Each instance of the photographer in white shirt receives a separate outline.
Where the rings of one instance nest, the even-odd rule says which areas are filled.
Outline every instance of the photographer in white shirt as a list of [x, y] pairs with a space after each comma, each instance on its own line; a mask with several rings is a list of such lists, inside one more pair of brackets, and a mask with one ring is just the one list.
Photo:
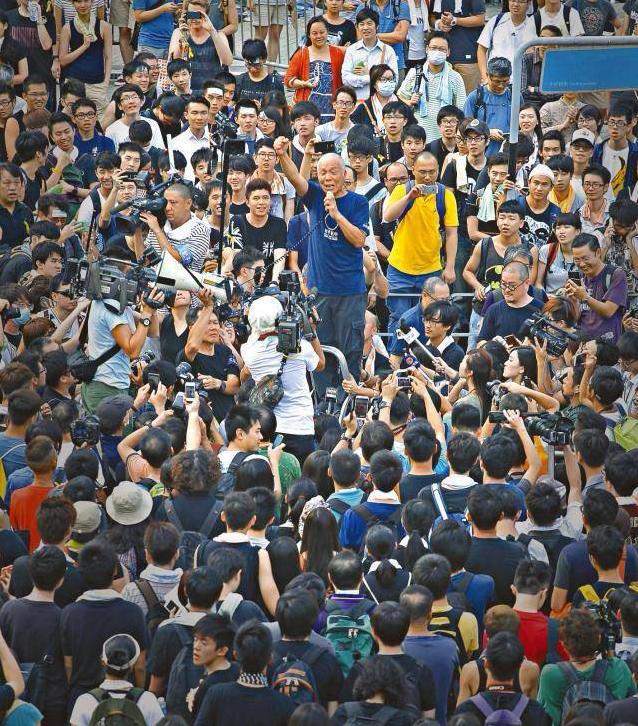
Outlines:
[[[294, 454], [302, 463], [315, 447], [314, 436], [313, 403], [306, 375], [310, 371], [321, 371], [325, 365], [325, 358], [319, 341], [314, 332], [314, 323], [304, 323], [302, 333], [312, 337], [311, 341], [301, 338], [301, 352], [288, 354], [281, 377], [284, 393], [281, 400], [273, 410], [277, 419], [277, 433], [283, 434], [287, 452]], [[248, 319], [252, 333], [240, 351], [245, 364], [241, 374], [242, 381], [251, 376], [257, 384], [264, 376], [276, 374], [282, 362], [283, 354], [277, 351], [278, 338], [277, 331], [277, 320], [285, 313], [281, 304], [275, 297], [265, 296], [254, 301], [249, 308]]]

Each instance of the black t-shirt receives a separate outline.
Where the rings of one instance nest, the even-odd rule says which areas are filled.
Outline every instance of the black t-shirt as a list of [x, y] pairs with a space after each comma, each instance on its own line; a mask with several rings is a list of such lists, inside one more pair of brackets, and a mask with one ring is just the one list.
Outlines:
[[[480, 202], [477, 192], [481, 191], [481, 197], [485, 187], [480, 186], [480, 178], [474, 189], [468, 194], [465, 206], [465, 218], [472, 216], [478, 217]], [[483, 221], [478, 218], [478, 230], [486, 236], [495, 236], [499, 234], [498, 225], [496, 219], [489, 221]]]
[[[38, 34], [38, 25], [28, 17], [23, 17], [16, 9], [8, 12], [7, 16], [11, 29], [11, 38], [18, 42], [27, 53], [28, 57], [29, 74], [35, 74], [44, 77], [49, 85], [53, 80], [51, 71], [53, 57], [52, 50], [43, 51]], [[45, 28], [55, 44], [55, 25], [52, 13], [45, 21]]]
[[[193, 376], [200, 374], [211, 376], [226, 382], [229, 375], [239, 376], [240, 372], [236, 361], [230, 349], [225, 345], [215, 343], [213, 356], [197, 353], [191, 362]], [[217, 420], [222, 421], [234, 403], [234, 396], [221, 393], [217, 390], [209, 390], [208, 395], [208, 402]]]
[[479, 336], [479, 340], [491, 340], [497, 335], [505, 337], [508, 335], [519, 335], [521, 328], [527, 319], [534, 313], [538, 311], [543, 307], [543, 303], [534, 297], [528, 304], [519, 308], [510, 307], [505, 300], [501, 300], [489, 307], [485, 314]]
[[[505, 709], [510, 710], [514, 708], [520, 699], [521, 694], [508, 691], [498, 691], [485, 691], [480, 693], [494, 710]], [[551, 726], [551, 720], [538, 701], [531, 699], [523, 712], [521, 718], [522, 726]], [[482, 725], [485, 721], [486, 717], [470, 700], [466, 700], [456, 708], [455, 714], [470, 713], [476, 716]]]
[[[193, 531], [198, 532], [203, 525], [205, 520], [216, 501], [215, 495], [207, 492], [198, 492], [194, 493], [180, 493], [172, 498], [175, 511], [184, 531]], [[158, 521], [169, 521], [164, 506], [163, 498], [152, 518]], [[218, 518], [209, 536], [214, 537], [226, 531], [225, 524]]]
[[201, 682], [194, 697], [192, 712], [193, 719], [196, 717], [206, 694], [213, 686], [223, 683], [235, 682], [239, 676], [240, 670], [236, 663], [230, 663], [230, 667], [224, 670], [216, 671], [204, 677]]
[[[61, 609], [74, 602], [87, 588], [80, 572], [72, 562], [67, 562], [67, 566], [62, 584], [55, 592], [54, 601]], [[17, 598], [23, 598], [33, 590], [33, 582], [28, 569], [29, 556], [25, 554], [17, 559], [13, 564], [9, 589], [10, 594]]]
[[[25, 545], [22, 539], [12, 530], [0, 530], [0, 566], [3, 567], [14, 564], [18, 561], [18, 557], [28, 559], [28, 553]], [[24, 593], [25, 595], [33, 589], [31, 587], [28, 592]]]
[[48, 403], [52, 409], [61, 402], [66, 401], [72, 401], [71, 397], [63, 395], [48, 385], [38, 388], [38, 393], [44, 402]]
[[[422, 711], [428, 711], [436, 708], [436, 689], [432, 671], [427, 665], [418, 663], [413, 657], [407, 654], [385, 655], [379, 657], [392, 659], [400, 669], [410, 684], [406, 690], [406, 707], [412, 707], [420, 715]], [[363, 668], [363, 661], [355, 661], [355, 662], [343, 685], [340, 702], [354, 701], [352, 690], [355, 682]]]
[[232, 201], [229, 205], [229, 211], [230, 215], [245, 215], [249, 212], [249, 208], [246, 202], [239, 204]]
[[[439, 169], [441, 169], [444, 161], [447, 155], [451, 153], [448, 149], [443, 143], [440, 138], [431, 142], [426, 145], [425, 149], [431, 153], [436, 157], [439, 164]], [[455, 152], [457, 149], [456, 144], [454, 150]]]
[[4, 605], [0, 614], [0, 629], [7, 643], [19, 663], [38, 663], [45, 655], [51, 659], [45, 673], [47, 686], [45, 703], [47, 708], [59, 706], [66, 703], [67, 686], [60, 641], [60, 608], [54, 603], [33, 601], [24, 599], [10, 601]]
[[61, 613], [61, 635], [63, 655], [72, 657], [73, 665], [70, 682], [71, 696], [71, 706], [79, 695], [99, 686], [104, 675], [101, 659], [103, 644], [110, 636], [120, 633], [127, 633], [136, 639], [142, 652], [147, 650], [147, 628], [142, 610], [135, 604], [119, 598], [96, 601], [81, 601], [68, 605]]
[[236, 79], [235, 100], [250, 99], [257, 101], [260, 105], [265, 94], [272, 90], [278, 90], [284, 92], [283, 82], [278, 74], [273, 72], [260, 81], [255, 81], [251, 79], [248, 73], [240, 74]]
[[181, 623], [168, 621], [165, 625], [160, 626], [156, 631], [151, 644], [147, 661], [147, 672], [156, 677], [164, 679], [165, 685], [167, 685], [168, 679], [173, 663], [183, 647], [177, 629], [180, 628], [186, 632], [192, 640], [192, 626]]
[[634, 726], [638, 726], [638, 697], [635, 695], [628, 698], [613, 702], [609, 704], [605, 707], [604, 714], [605, 723], [609, 726], [618, 726], [621, 724], [631, 724]]
[[480, 538], [472, 537], [471, 547], [468, 559], [465, 564], [465, 569], [475, 574], [483, 574], [490, 575], [494, 580], [495, 586], [492, 604], [500, 604], [513, 605], [514, 597], [510, 587], [514, 580], [515, 572], [520, 561], [525, 555], [525, 550], [520, 544], [503, 540], [499, 538]]
[[273, 669], [278, 665], [284, 656], [303, 659], [304, 654], [311, 650], [320, 654], [309, 666], [315, 678], [320, 702], [325, 706], [332, 701], [339, 702], [343, 682], [343, 676], [339, 663], [334, 655], [328, 650], [312, 644], [308, 641], [288, 641], [280, 640], [273, 647]]
[[216, 685], [207, 692], [195, 721], [195, 726], [209, 726], [216, 723], [225, 726], [287, 726], [290, 717], [295, 709], [295, 703], [287, 697], [267, 687], [257, 688], [241, 685], [235, 682]]
[[405, 474], [400, 483], [400, 499], [403, 504], [418, 497], [420, 492], [424, 487], [429, 486], [433, 483], [441, 481], [443, 477], [437, 474], [427, 475], [423, 475]]
[[13, 70], [15, 75], [19, 75], [19, 63], [22, 59], [26, 59], [26, 51], [22, 44], [18, 42], [12, 37], [5, 36], [1, 47], [0, 48], [0, 62], [10, 66]]
[[[232, 217], [229, 224], [229, 236], [235, 245], [241, 248], [253, 247], [264, 254], [266, 265], [272, 264], [277, 257], [282, 254], [286, 247], [287, 241], [287, 228], [284, 220], [269, 213], [265, 226], [256, 227], [249, 223], [246, 217], [241, 215]], [[270, 282], [271, 270], [266, 277], [266, 282]], [[276, 256], [275, 252], [277, 249], [281, 250]]]
[[[396, 713], [388, 720], [383, 722], [388, 726], [412, 726], [416, 719], [414, 713], [410, 710], [401, 709], [403, 710], [396, 709]], [[374, 718], [385, 706], [381, 703], [371, 703], [365, 702], [357, 702], [358, 712], [363, 719], [369, 719], [370, 724], [375, 723]], [[349, 718], [346, 707], [347, 703], [339, 706], [330, 720], [331, 726], [345, 726]]]
[[201, 566], [207, 563], [209, 556], [218, 548], [230, 548], [240, 553], [244, 559], [244, 566], [241, 572], [240, 583], [237, 591], [245, 600], [257, 603], [261, 608], [263, 604], [259, 584], [259, 559], [258, 548], [254, 547], [247, 541], [237, 542], [230, 542], [210, 540], [202, 544], [197, 553], [197, 566]]
[[352, 21], [346, 19], [343, 23], [338, 24], [330, 23], [324, 15], [323, 18], [328, 30], [328, 44], [332, 46], [343, 46], [357, 42], [357, 36], [356, 29]]
[[184, 350], [188, 337], [189, 329], [188, 327], [178, 336], [175, 331], [173, 315], [169, 313], [164, 317], [160, 326], [160, 347], [162, 359], [175, 364], [179, 354]]
[[0, 274], [0, 283], [17, 283], [23, 275], [33, 269], [33, 264], [31, 255], [23, 252], [21, 247], [20, 250], [13, 250], [11, 256]]
[[555, 221], [561, 210], [555, 205], [550, 202], [545, 210], [540, 213], [534, 212], [530, 207], [526, 198], [524, 201], [525, 221], [520, 233], [522, 241], [530, 247], [541, 247], [549, 242], [549, 237]]

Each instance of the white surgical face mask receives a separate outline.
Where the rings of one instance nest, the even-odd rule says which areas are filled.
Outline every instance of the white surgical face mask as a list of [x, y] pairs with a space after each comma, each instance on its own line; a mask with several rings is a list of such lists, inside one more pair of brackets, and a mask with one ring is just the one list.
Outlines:
[[443, 65], [445, 62], [447, 57], [447, 53], [443, 51], [439, 50], [427, 50], [427, 59], [429, 63], [436, 66]]
[[380, 80], [377, 85], [377, 91], [380, 96], [385, 97], [389, 97], [395, 92], [396, 88], [396, 82], [393, 80]]

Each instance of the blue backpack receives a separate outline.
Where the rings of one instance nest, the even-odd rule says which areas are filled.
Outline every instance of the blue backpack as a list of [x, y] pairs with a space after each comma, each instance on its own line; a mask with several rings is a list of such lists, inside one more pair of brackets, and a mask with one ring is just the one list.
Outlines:
[[318, 646], [311, 646], [301, 657], [285, 652], [276, 665], [272, 675], [272, 689], [290, 698], [298, 706], [306, 703], [319, 702], [318, 688], [312, 667], [323, 654], [324, 649]]

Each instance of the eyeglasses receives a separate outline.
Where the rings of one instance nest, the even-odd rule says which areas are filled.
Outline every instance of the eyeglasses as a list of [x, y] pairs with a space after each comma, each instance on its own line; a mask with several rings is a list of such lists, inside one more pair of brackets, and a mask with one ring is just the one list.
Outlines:
[[623, 128], [627, 126], [627, 125], [626, 121], [608, 120], [607, 124], [609, 128]]
[[140, 100], [138, 95], [136, 94], [125, 94], [127, 95], [122, 95], [120, 98], [120, 102], [127, 102], [136, 100]]
[[86, 119], [91, 119], [96, 117], [96, 113], [92, 111], [90, 112], [78, 112], [75, 114], [75, 118], [79, 120]]
[[7, 108], [5, 107], [9, 107], [12, 105], [12, 101], [10, 99], [6, 99], [4, 100], [0, 100], [0, 107]]
[[486, 137], [482, 135], [480, 136], [473, 135], [471, 136], [466, 136], [464, 141], [468, 144], [478, 143], [486, 140]]
[[353, 106], [354, 105], [352, 101], [335, 101], [335, 106], [345, 108], [349, 108]]
[[261, 151], [256, 154], [257, 157], [265, 159], [275, 159], [276, 157], [276, 153], [272, 152], [261, 152]]
[[524, 279], [522, 282], [516, 283], [500, 282], [500, 286], [502, 290], [513, 292], [526, 282]]
[[402, 184], [407, 182], [409, 177], [405, 176], [404, 177], [394, 178], [387, 178], [387, 182], [389, 183], [398, 184]]
[[601, 188], [605, 185], [601, 182], [585, 181], [583, 183], [583, 187], [586, 188], [590, 188], [594, 189], [599, 188]]
[[445, 118], [441, 120], [441, 125], [446, 126], [457, 126], [458, 124], [458, 119], [454, 118]]

